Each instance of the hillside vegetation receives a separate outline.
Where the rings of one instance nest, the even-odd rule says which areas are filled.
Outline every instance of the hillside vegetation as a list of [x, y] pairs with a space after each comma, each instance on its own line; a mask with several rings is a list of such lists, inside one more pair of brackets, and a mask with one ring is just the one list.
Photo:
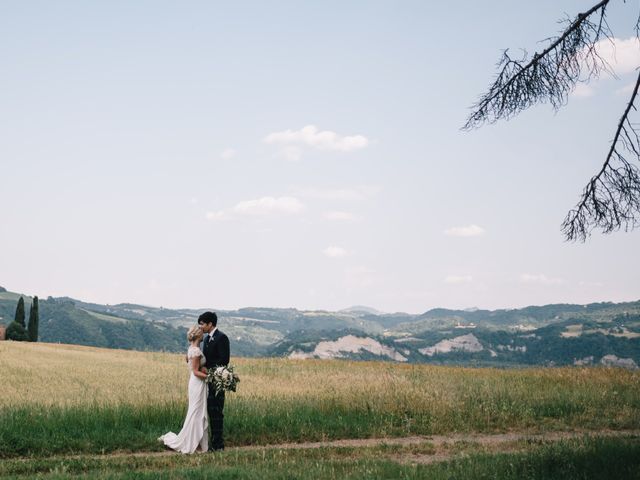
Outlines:
[[[524, 366], [611, 365], [634, 369], [640, 365], [640, 302], [598, 303], [586, 305], [559, 304], [508, 310], [459, 310], [433, 309], [419, 315], [382, 313], [363, 306], [337, 312], [263, 308], [246, 308], [230, 311], [219, 310], [220, 326], [230, 337], [235, 355], [256, 357], [339, 358], [358, 360], [390, 360], [399, 362], [450, 365], [512, 367]], [[186, 328], [194, 323], [202, 310], [184, 309], [176, 310], [130, 304], [100, 305], [67, 298], [50, 298], [40, 301], [40, 341], [125, 349], [179, 352], [184, 350]], [[14, 315], [18, 294], [0, 291], [0, 323], [8, 324]], [[27, 309], [32, 300], [25, 296]]]

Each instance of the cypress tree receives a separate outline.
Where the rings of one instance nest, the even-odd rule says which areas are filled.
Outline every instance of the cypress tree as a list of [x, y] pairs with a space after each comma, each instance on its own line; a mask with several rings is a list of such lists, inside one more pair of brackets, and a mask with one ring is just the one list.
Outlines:
[[33, 342], [37, 342], [38, 338], [39, 311], [38, 302], [38, 296], [34, 296], [30, 311], [28, 327], [29, 341]]
[[15, 322], [21, 325], [23, 328], [26, 327], [25, 322], [25, 310], [24, 301], [23, 297], [20, 297], [20, 298], [17, 305], [15, 316]]

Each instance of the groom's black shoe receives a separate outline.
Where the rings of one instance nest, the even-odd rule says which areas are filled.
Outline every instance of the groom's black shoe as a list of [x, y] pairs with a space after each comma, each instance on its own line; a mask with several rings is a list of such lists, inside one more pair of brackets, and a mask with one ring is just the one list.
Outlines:
[[209, 451], [212, 452], [222, 452], [224, 449], [224, 443], [215, 443], [211, 445], [209, 445]]

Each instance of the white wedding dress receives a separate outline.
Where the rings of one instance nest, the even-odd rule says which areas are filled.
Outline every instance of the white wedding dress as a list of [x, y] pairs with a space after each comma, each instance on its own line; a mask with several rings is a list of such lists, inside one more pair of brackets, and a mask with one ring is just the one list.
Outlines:
[[196, 451], [198, 447], [205, 453], [208, 449], [208, 431], [209, 425], [207, 409], [207, 384], [201, 379], [194, 375], [192, 367], [192, 362], [194, 358], [200, 357], [200, 366], [205, 365], [205, 357], [199, 347], [190, 346], [187, 353], [190, 372], [188, 388], [188, 409], [182, 429], [177, 435], [172, 432], [167, 433], [159, 438], [165, 445], [172, 449], [185, 454], [190, 454]]

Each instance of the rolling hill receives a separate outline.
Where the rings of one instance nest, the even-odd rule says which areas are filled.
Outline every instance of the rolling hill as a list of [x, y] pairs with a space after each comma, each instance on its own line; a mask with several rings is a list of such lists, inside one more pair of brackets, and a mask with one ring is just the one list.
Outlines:
[[[401, 362], [479, 366], [568, 365], [616, 365], [635, 369], [640, 363], [640, 301], [623, 303], [595, 303], [587, 305], [559, 304], [493, 311], [478, 309], [456, 310], [437, 308], [418, 315], [403, 313], [383, 313], [362, 305], [336, 312], [273, 308], [243, 308], [236, 310], [217, 310], [221, 327], [233, 341], [233, 355], [255, 357], [379, 359]], [[137, 350], [184, 351], [186, 329], [195, 322], [202, 309], [169, 309], [126, 303], [111, 305], [89, 303], [67, 297], [40, 299], [40, 341]], [[0, 294], [0, 324], [7, 324], [12, 320], [19, 294], [1, 289]], [[32, 298], [24, 295], [27, 311]]]

